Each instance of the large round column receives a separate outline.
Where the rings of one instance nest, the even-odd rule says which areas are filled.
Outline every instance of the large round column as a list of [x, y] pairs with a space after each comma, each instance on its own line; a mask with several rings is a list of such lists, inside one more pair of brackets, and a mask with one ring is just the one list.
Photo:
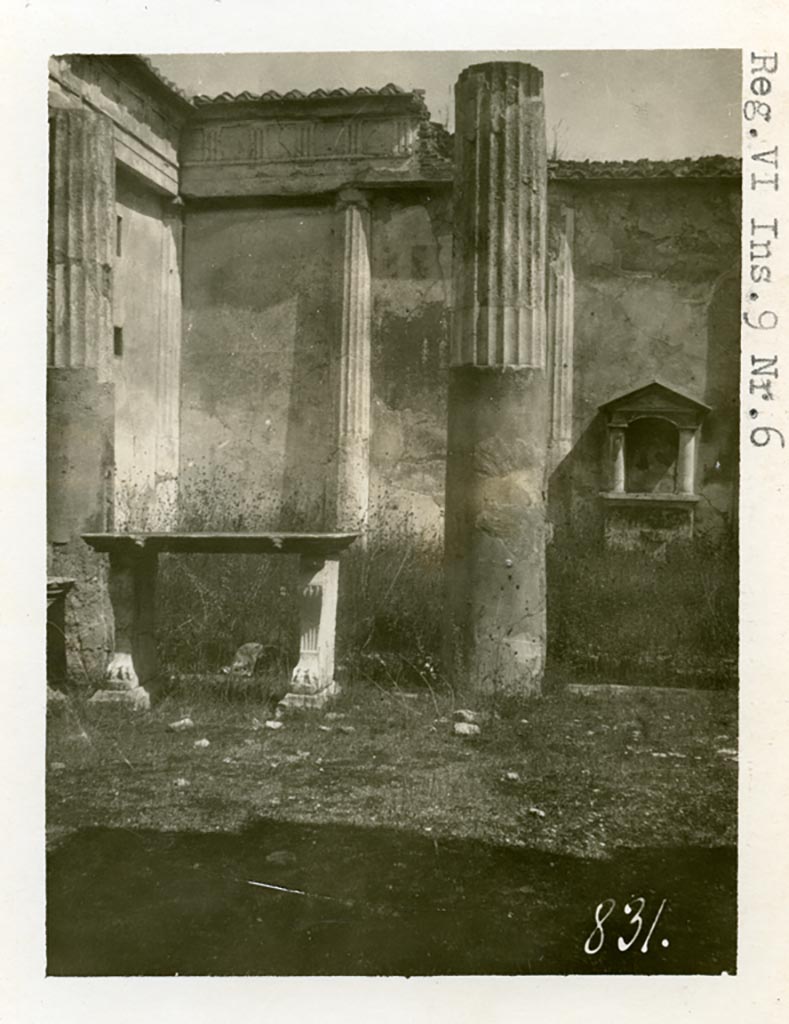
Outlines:
[[534, 694], [540, 691], [545, 661], [545, 498], [549, 403], [546, 356], [545, 288], [547, 160], [541, 71], [522, 63], [488, 63], [466, 68], [456, 85], [453, 335], [449, 386], [445, 556], [446, 603], [445, 664], [456, 689], [483, 692]]
[[48, 365], [61, 368], [95, 368], [98, 381], [110, 381], [112, 377], [112, 286], [113, 242], [115, 235], [115, 166], [113, 125], [107, 116], [83, 109], [75, 110], [57, 110], [51, 115], [50, 142], [50, 238], [49, 249], [50, 299]]
[[109, 117], [87, 109], [57, 109], [50, 113], [49, 197], [47, 428], [47, 502], [48, 572], [54, 576], [73, 578], [76, 583], [66, 609], [67, 652], [73, 680], [82, 680], [102, 672], [110, 643], [112, 626], [103, 556], [92, 553], [79, 537], [82, 532], [111, 530], [113, 517], [115, 420], [113, 374], [113, 269], [116, 216], [114, 130]]

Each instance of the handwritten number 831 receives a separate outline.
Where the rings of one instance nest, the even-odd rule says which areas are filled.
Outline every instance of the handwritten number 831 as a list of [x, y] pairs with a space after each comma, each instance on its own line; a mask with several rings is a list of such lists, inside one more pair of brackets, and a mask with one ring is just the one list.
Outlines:
[[[604, 924], [616, 908], [616, 900], [607, 898], [595, 908], [595, 926], [584, 945], [585, 953], [591, 955], [599, 953], [605, 942]], [[629, 923], [635, 929], [629, 938], [617, 937], [617, 946], [620, 952], [626, 952], [635, 944], [641, 934], [645, 922], [642, 916], [646, 903], [642, 897], [637, 897], [624, 905], [624, 913], [629, 916]], [[641, 953], [648, 953], [649, 943], [666, 903], [666, 898], [661, 903], [640, 948]], [[668, 947], [668, 940], [663, 940], [663, 945]]]

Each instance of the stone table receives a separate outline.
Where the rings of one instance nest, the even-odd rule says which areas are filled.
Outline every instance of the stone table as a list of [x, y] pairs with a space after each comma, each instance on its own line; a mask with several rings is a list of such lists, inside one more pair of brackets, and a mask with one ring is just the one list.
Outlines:
[[84, 534], [82, 539], [96, 551], [109, 554], [109, 590], [115, 623], [114, 651], [107, 667], [104, 686], [93, 695], [92, 702], [120, 704], [141, 710], [150, 707], [148, 687], [157, 675], [156, 642], [156, 582], [159, 553], [244, 554], [299, 554], [300, 630], [300, 656], [292, 675], [291, 689], [281, 703], [286, 707], [320, 707], [337, 692], [334, 676], [334, 653], [340, 553], [358, 537], [358, 533], [297, 533], [135, 532]]

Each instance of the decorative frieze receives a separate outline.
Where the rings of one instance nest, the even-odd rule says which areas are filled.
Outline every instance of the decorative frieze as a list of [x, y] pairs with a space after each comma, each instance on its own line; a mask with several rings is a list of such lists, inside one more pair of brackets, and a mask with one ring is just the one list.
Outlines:
[[363, 118], [355, 117], [327, 120], [292, 119], [217, 121], [189, 129], [185, 135], [183, 151], [183, 164], [266, 162], [296, 162], [320, 159], [391, 156], [406, 157], [412, 154], [416, 143], [419, 123], [418, 118]]

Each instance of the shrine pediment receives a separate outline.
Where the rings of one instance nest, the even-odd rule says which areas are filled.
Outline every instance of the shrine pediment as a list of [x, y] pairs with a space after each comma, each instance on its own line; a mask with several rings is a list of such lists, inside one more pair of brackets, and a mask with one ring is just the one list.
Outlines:
[[710, 410], [709, 406], [688, 393], [657, 380], [653, 380], [647, 384], [611, 399], [599, 407], [612, 425], [620, 424], [625, 425], [635, 419], [647, 416], [663, 417], [679, 425], [696, 426]]

